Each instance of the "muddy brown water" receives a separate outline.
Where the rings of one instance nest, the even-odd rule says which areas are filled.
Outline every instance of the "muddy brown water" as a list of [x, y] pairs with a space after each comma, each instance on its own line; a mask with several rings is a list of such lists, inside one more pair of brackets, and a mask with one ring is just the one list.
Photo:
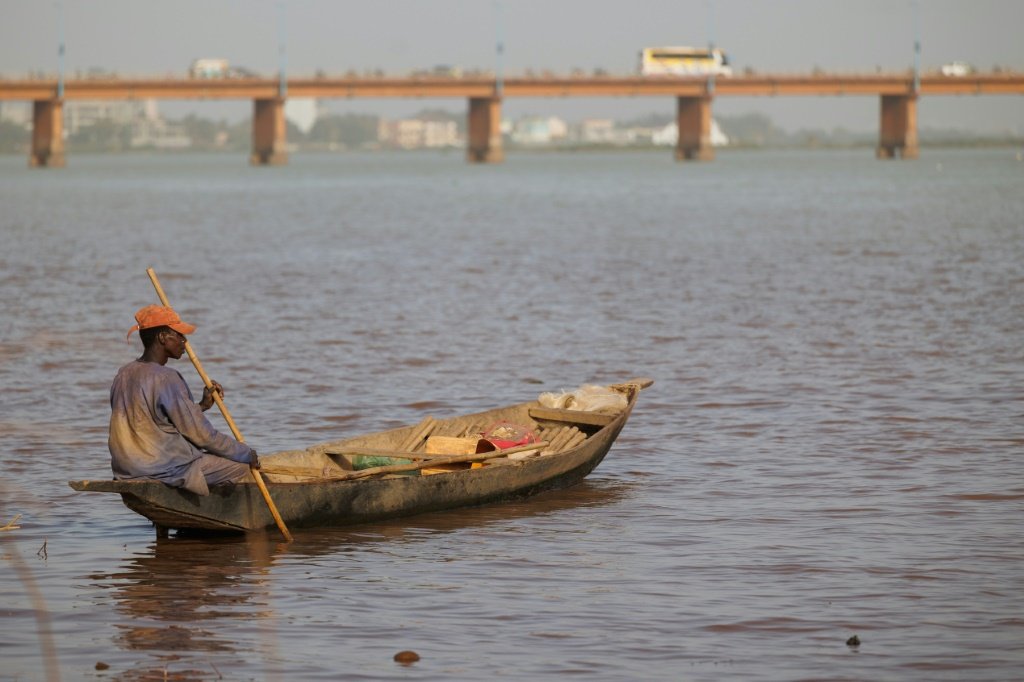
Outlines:
[[[664, 154], [511, 154], [502, 166], [469, 167], [458, 154], [298, 155], [284, 168], [252, 169], [235, 155], [74, 156], [63, 171], [28, 171], [21, 157], [0, 157], [0, 525], [21, 513], [20, 529], [0, 533], [0, 680], [142, 680], [513, 679], [674, 680], [887, 679], [1006, 680], [1021, 676], [1024, 634], [1024, 167], [1014, 150], [926, 150], [919, 162], [876, 163], [869, 151], [723, 152], [713, 164], [676, 165]], [[207, 371], [227, 388], [226, 401], [247, 440], [263, 453], [533, 398], [540, 392], [643, 375], [655, 378], [607, 459], [582, 485], [529, 500], [357, 527], [295, 531], [296, 541], [178, 538], [157, 542], [151, 526], [110, 495], [73, 493], [67, 479], [107, 477], [107, 389], [117, 367], [139, 353], [123, 341], [136, 309], [155, 300], [144, 270], [152, 265], [182, 316], [200, 326], [191, 340]], [[197, 392], [200, 382], [187, 361], [176, 365]], [[421, 659], [403, 667], [392, 658], [407, 649]]]

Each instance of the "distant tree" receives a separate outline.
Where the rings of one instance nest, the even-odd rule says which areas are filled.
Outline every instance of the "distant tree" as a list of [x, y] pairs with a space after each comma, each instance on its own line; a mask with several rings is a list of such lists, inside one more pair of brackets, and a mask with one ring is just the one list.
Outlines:
[[117, 152], [126, 150], [130, 148], [132, 134], [130, 125], [122, 125], [106, 119], [98, 121], [92, 125], [81, 128], [67, 138], [67, 148], [69, 152], [81, 151], [88, 152]]
[[777, 127], [767, 115], [759, 113], [749, 113], [732, 116], [715, 116], [723, 132], [734, 143], [743, 145], [764, 146], [783, 145], [789, 143], [789, 138], [785, 131]]
[[0, 121], [0, 153], [27, 153], [31, 132], [22, 126], [8, 121]]
[[212, 149], [218, 147], [218, 133], [223, 126], [223, 122], [217, 122], [190, 114], [184, 118], [181, 122], [185, 135], [191, 139], [193, 148], [200, 149]]
[[466, 115], [463, 113], [458, 113], [443, 109], [431, 108], [423, 109], [413, 115], [412, 118], [425, 121], [442, 122], [455, 122], [457, 129], [460, 133], [464, 133], [466, 126]]
[[[252, 121], [248, 118], [233, 124], [224, 119], [217, 121], [203, 118], [190, 114], [180, 121], [184, 134], [192, 140], [191, 148], [195, 150], [219, 150], [246, 151], [250, 149], [252, 144]], [[302, 133], [289, 122], [286, 134], [289, 142], [300, 142], [303, 137]]]
[[674, 117], [670, 114], [651, 113], [618, 123], [619, 127], [628, 128], [662, 128], [674, 121]]
[[225, 147], [231, 150], [245, 151], [251, 147], [252, 135], [252, 120], [247, 118], [234, 124], [228, 125], [226, 129]]
[[288, 142], [291, 143], [299, 144], [306, 140], [307, 135], [300, 130], [295, 124], [290, 121], [286, 120], [286, 137]]
[[377, 141], [378, 132], [378, 117], [374, 115], [348, 113], [341, 115], [332, 115], [318, 118], [306, 138], [308, 143], [319, 146], [340, 146], [347, 149], [356, 149]]

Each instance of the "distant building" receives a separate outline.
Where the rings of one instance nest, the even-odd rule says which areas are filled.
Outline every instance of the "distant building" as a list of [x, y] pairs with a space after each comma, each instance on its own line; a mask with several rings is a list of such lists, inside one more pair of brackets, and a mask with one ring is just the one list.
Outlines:
[[181, 149], [192, 146], [192, 139], [186, 135], [182, 126], [168, 123], [161, 116], [155, 98], [144, 100], [114, 101], [89, 101], [69, 100], [64, 103], [64, 134], [70, 136], [102, 121], [109, 121], [116, 125], [129, 127], [131, 131], [130, 146], [134, 148]]
[[430, 148], [437, 148], [457, 146], [460, 144], [456, 123], [453, 121], [425, 121], [424, 129], [423, 146]]
[[562, 119], [555, 117], [547, 117], [532, 116], [519, 119], [511, 127], [509, 134], [511, 141], [523, 145], [546, 145], [566, 138], [568, 134], [568, 126]]
[[643, 126], [631, 127], [627, 129], [629, 135], [633, 143], [638, 145], [645, 146], [652, 145], [655, 135], [659, 133], [662, 128], [655, 128]]
[[390, 120], [380, 119], [378, 126], [378, 140], [384, 147], [407, 149], [452, 147], [460, 144], [457, 127], [454, 121], [426, 121], [418, 119], [412, 119]]
[[32, 121], [32, 104], [25, 102], [11, 102], [0, 101], [0, 121], [4, 121], [10, 123], [28, 127]]
[[610, 145], [625, 146], [636, 143], [636, 136], [632, 130], [618, 128], [612, 119], [585, 119], [577, 126], [575, 138], [578, 142], [586, 144]]
[[169, 150], [190, 148], [193, 140], [186, 134], [182, 125], [178, 124], [171, 124], [161, 119], [137, 121], [132, 127], [132, 134], [129, 147], [136, 148], [147, 148]]
[[67, 134], [72, 135], [84, 128], [94, 125], [100, 121], [110, 121], [119, 125], [133, 125], [139, 122], [161, 120], [155, 99], [112, 101], [93, 101], [69, 100], [64, 102], [64, 127]]
[[614, 136], [615, 128], [614, 121], [610, 119], [585, 119], [579, 123], [578, 136], [579, 141], [586, 143], [610, 143]]

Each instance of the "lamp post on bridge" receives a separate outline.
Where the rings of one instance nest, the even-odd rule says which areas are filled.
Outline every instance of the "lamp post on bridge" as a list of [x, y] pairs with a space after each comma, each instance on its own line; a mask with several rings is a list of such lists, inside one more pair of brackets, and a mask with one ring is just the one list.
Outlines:
[[880, 159], [917, 159], [919, 155], [919, 144], [917, 118], [917, 105], [920, 89], [920, 32], [918, 0], [911, 0], [914, 28], [914, 58], [912, 80], [909, 92], [898, 94], [882, 94], [881, 99], [879, 142], [875, 156]]
[[279, 52], [279, 91], [278, 96], [283, 100], [287, 97], [286, 63], [286, 7], [284, 2], [278, 2], [278, 30]]
[[58, 12], [58, 74], [57, 99], [62, 100], [64, 96], [64, 77], [65, 51], [64, 28], [63, 3], [59, 2], [56, 5]]
[[466, 158], [469, 163], [497, 163], [504, 159], [501, 131], [501, 104], [503, 93], [503, 68], [502, 61], [504, 50], [504, 44], [502, 36], [502, 7], [499, 0], [495, 0], [493, 5], [495, 10], [495, 80], [493, 93], [489, 96], [469, 96], [467, 119], [467, 143]]
[[[708, 54], [712, 61], [714, 61], [715, 37], [715, 27], [714, 4], [713, 0], [708, 0], [707, 5], [708, 13], [707, 17], [708, 21]], [[707, 79], [707, 91], [709, 96], [713, 96], [715, 88], [715, 74], [713, 65]]]
[[500, 99], [503, 94], [503, 52], [504, 54], [502, 4], [497, 0], [494, 4], [495, 10], [495, 33], [496, 37], [495, 76], [495, 96]]
[[912, 6], [914, 18], [914, 30], [915, 34], [914, 45], [914, 60], [913, 83], [913, 93], [916, 97], [920, 88], [920, 53], [921, 49], [920, 32], [920, 21], [918, 0], [912, 0]]
[[714, 56], [714, 11], [713, 0], [707, 0], [708, 63], [711, 65], [706, 76], [705, 92], [699, 95], [683, 96], [676, 96], [676, 115], [677, 139], [674, 156], [677, 161], [711, 161], [714, 157], [711, 136], [713, 125], [711, 106], [715, 90], [715, 72], [717, 65]]
[[286, 138], [287, 132], [285, 113], [285, 102], [287, 95], [285, 9], [285, 2], [277, 2], [278, 15], [279, 73], [278, 93], [276, 97], [258, 98], [254, 100], [252, 135], [252, 151], [250, 155], [250, 164], [256, 166], [286, 165], [288, 159]]
[[57, 168], [65, 166], [63, 126], [64, 70], [64, 59], [65, 51], [63, 5], [60, 1], [55, 4], [58, 15], [58, 78], [56, 91], [53, 96], [46, 99], [37, 99], [33, 101], [33, 122], [28, 163], [30, 167], [48, 167]]

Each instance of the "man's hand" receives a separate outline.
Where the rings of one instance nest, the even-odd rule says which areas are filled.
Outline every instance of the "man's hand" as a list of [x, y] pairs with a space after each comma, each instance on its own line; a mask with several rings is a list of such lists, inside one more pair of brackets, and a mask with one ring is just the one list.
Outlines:
[[224, 389], [218, 382], [211, 380], [212, 387], [204, 387], [203, 395], [199, 405], [202, 411], [208, 411], [214, 404], [214, 391], [223, 399]]
[[250, 454], [251, 458], [250, 463], [251, 468], [259, 470], [261, 466], [257, 453], [254, 449], [250, 449]]

